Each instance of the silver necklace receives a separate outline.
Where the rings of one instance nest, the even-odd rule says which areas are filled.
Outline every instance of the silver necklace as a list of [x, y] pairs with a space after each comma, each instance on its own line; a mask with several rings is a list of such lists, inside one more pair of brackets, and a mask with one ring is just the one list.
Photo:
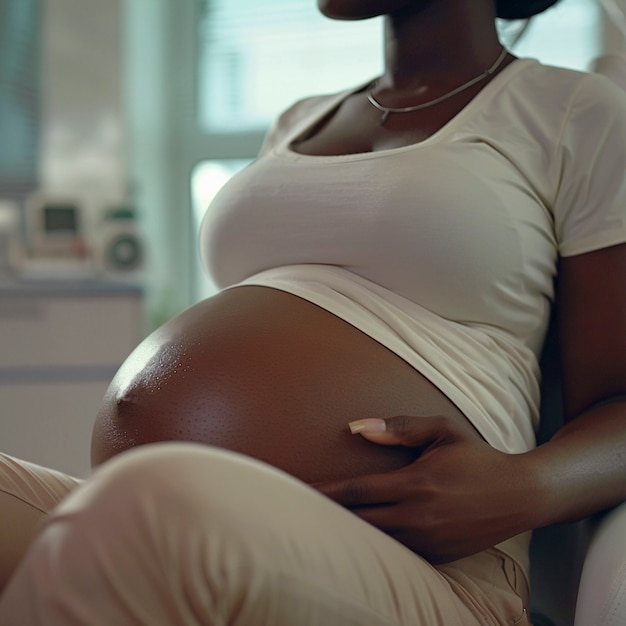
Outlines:
[[374, 97], [373, 92], [378, 83], [374, 83], [367, 93], [367, 99], [374, 107], [383, 113], [381, 125], [384, 125], [388, 117], [392, 113], [408, 113], [420, 110], [435, 105], [460, 93], [494, 73], [503, 62], [507, 54], [507, 50], [503, 47], [502, 51], [492, 66], [478, 76], [470, 80], [449, 92], [439, 97], [427, 102], [412, 106], [399, 108], [387, 107], [378, 102]]

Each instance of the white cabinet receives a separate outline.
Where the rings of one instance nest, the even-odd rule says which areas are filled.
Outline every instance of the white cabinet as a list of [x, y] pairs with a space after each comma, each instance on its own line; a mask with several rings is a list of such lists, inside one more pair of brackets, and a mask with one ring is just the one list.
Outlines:
[[86, 284], [18, 285], [0, 288], [0, 451], [77, 475], [85, 475], [89, 470], [90, 439], [94, 418], [102, 397], [117, 369], [142, 338], [142, 290], [130, 286], [86, 281]]

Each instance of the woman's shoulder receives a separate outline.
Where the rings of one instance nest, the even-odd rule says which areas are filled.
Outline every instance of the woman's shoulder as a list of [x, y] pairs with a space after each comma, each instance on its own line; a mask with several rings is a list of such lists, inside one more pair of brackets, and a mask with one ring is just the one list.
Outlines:
[[545, 64], [533, 59], [519, 59], [523, 66], [507, 87], [519, 97], [526, 97], [544, 107], [549, 102], [555, 105], [569, 109], [582, 106], [588, 106], [613, 109], [626, 115], [626, 91], [610, 78], [597, 72], [572, 69]]
[[519, 59], [516, 63], [517, 67], [501, 84], [499, 89], [488, 102], [482, 117], [496, 124], [499, 119], [507, 128], [513, 123], [524, 130], [524, 136], [529, 141], [539, 143], [552, 159], [564, 139], [576, 142], [594, 141], [593, 134], [606, 135], [603, 129], [626, 128], [626, 92], [607, 77], [590, 71], [584, 71], [548, 65], [533, 59]]

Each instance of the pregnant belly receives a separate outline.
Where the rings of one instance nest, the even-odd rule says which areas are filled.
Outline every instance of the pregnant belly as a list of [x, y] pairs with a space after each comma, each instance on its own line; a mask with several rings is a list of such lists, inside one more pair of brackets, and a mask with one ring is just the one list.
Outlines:
[[348, 421], [365, 417], [447, 415], [467, 427], [469, 422], [448, 398], [399, 357], [341, 319], [296, 296], [265, 287], [245, 286], [225, 291], [186, 310], [148, 337], [127, 359], [112, 382], [97, 417], [92, 439], [92, 459], [95, 465], [133, 446], [168, 440], [201, 442], [244, 453], [276, 466], [308, 482], [388, 470], [409, 464], [415, 453], [409, 449], [377, 446], [349, 433]]

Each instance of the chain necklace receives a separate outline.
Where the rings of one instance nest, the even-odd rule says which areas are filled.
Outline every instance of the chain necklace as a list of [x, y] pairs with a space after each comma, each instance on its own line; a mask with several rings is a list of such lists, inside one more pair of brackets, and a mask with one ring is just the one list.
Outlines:
[[387, 107], [379, 103], [374, 97], [373, 92], [377, 84], [376, 82], [367, 92], [367, 99], [374, 107], [383, 113], [382, 119], [380, 125], [384, 125], [388, 117], [392, 113], [408, 113], [420, 110], [437, 104], [458, 94], [491, 75], [497, 70], [504, 60], [508, 51], [504, 48], [492, 66], [478, 76], [470, 80], [449, 92], [437, 98], [427, 102], [412, 106], [399, 108]]

